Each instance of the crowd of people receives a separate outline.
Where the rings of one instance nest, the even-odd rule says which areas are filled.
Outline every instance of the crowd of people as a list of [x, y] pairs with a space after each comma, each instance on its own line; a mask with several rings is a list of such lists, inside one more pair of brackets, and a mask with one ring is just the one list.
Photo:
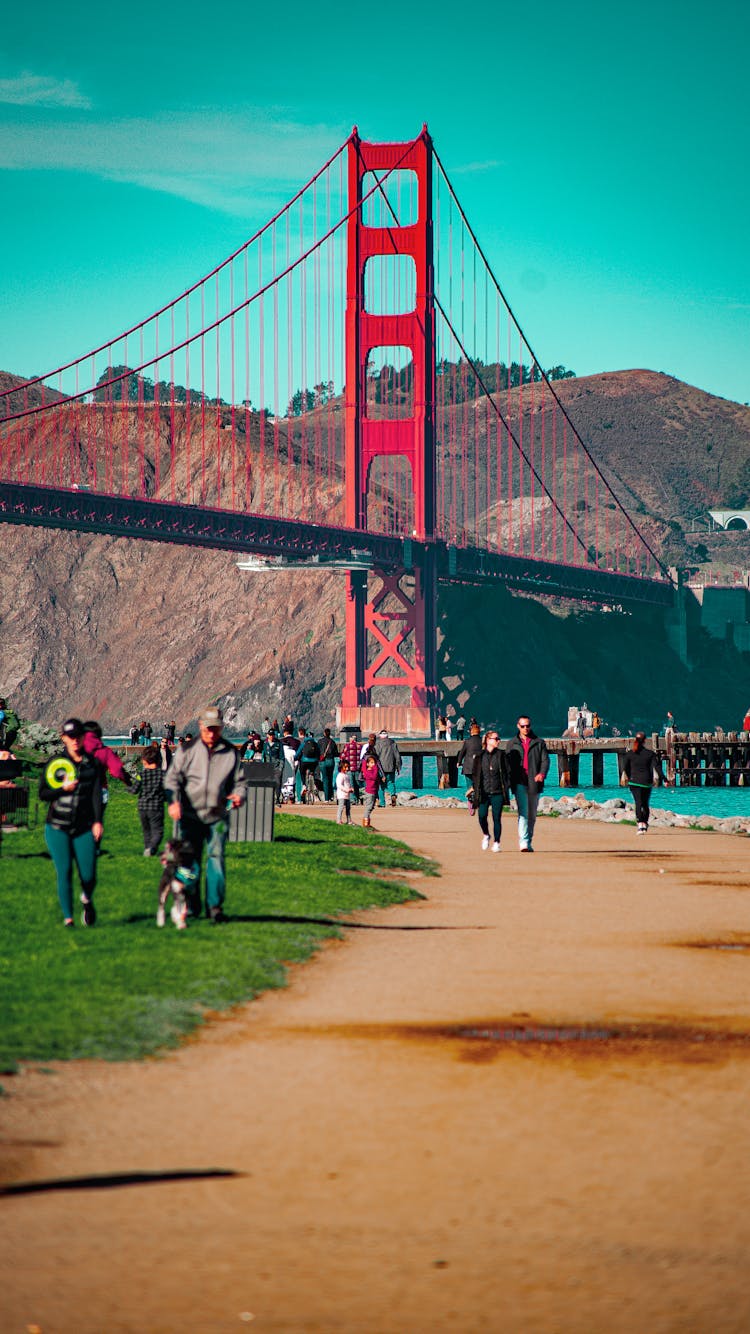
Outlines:
[[[239, 746], [223, 736], [224, 716], [216, 706], [208, 706], [199, 716], [197, 737], [187, 732], [175, 740], [176, 729], [172, 723], [156, 741], [148, 722], [136, 730], [142, 745], [137, 775], [133, 777], [118, 754], [103, 742], [100, 726], [94, 720], [67, 719], [60, 731], [61, 752], [46, 762], [39, 785], [39, 798], [48, 805], [44, 838], [55, 868], [58, 898], [66, 929], [74, 926], [73, 867], [80, 881], [81, 924], [90, 928], [97, 921], [94, 900], [97, 876], [97, 857], [103, 834], [110, 777], [121, 781], [135, 794], [143, 838], [143, 856], [164, 858], [165, 808], [174, 825], [175, 839], [190, 850], [194, 864], [194, 888], [189, 905], [192, 916], [203, 912], [214, 924], [225, 920], [226, 871], [225, 858], [229, 812], [246, 802], [249, 766], [260, 761], [269, 766], [278, 804], [296, 802], [313, 789], [321, 801], [337, 803], [337, 822], [352, 824], [352, 805], [363, 802], [363, 827], [371, 829], [374, 804], [396, 803], [396, 778], [403, 765], [398, 745], [385, 729], [362, 740], [352, 735], [340, 749], [327, 726], [319, 738], [287, 716], [281, 725], [264, 718], [265, 737], [253, 730]], [[199, 878], [205, 851], [204, 898], [201, 902]]]
[[[79, 872], [82, 925], [91, 926], [97, 921], [94, 903], [98, 851], [103, 833], [110, 777], [123, 782], [135, 795], [142, 829], [144, 857], [159, 856], [165, 830], [165, 810], [174, 823], [175, 836], [192, 851], [197, 884], [205, 851], [205, 902], [194, 892], [190, 906], [193, 915], [204, 911], [211, 922], [223, 922], [226, 890], [225, 850], [229, 812], [245, 803], [253, 763], [268, 765], [278, 804], [293, 803], [315, 794], [316, 799], [337, 805], [337, 823], [352, 824], [352, 807], [362, 803], [362, 827], [371, 830], [375, 806], [396, 805], [396, 780], [403, 764], [398, 745], [385, 728], [364, 738], [352, 731], [339, 744], [327, 726], [318, 738], [287, 715], [281, 724], [267, 718], [238, 745], [224, 737], [222, 712], [210, 705], [199, 716], [197, 737], [187, 731], [177, 739], [173, 722], [156, 741], [147, 722], [137, 732], [144, 739], [137, 776], [133, 777], [118, 754], [104, 743], [98, 722], [69, 718], [60, 729], [61, 751], [45, 764], [38, 795], [47, 805], [45, 840], [56, 871], [58, 897], [65, 927], [73, 927], [73, 866]], [[538, 802], [551, 764], [545, 741], [534, 732], [528, 715], [520, 715], [515, 736], [503, 744], [496, 728], [483, 731], [473, 717], [456, 758], [465, 778], [470, 813], [478, 818], [482, 851], [501, 851], [503, 808], [515, 799], [519, 851], [532, 854]], [[622, 762], [622, 781], [634, 795], [638, 835], [648, 831], [650, 792], [664, 780], [660, 762], [640, 731]], [[0, 787], [12, 786], [20, 770], [14, 755], [0, 749]]]

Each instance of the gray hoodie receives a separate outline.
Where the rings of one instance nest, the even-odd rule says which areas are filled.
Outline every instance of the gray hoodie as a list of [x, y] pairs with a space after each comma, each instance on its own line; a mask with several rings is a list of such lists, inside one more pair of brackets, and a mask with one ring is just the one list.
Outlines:
[[172, 799], [180, 802], [186, 815], [194, 815], [205, 823], [214, 823], [225, 815], [229, 798], [236, 793], [244, 803], [246, 792], [246, 780], [240, 776], [240, 756], [234, 746], [221, 737], [211, 752], [199, 737], [178, 748], [171, 766], [164, 776], [164, 786]]

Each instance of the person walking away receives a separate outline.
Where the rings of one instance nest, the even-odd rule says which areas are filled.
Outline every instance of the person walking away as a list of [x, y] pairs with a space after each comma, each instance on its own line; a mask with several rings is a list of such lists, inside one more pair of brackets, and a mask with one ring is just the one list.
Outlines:
[[96, 882], [97, 863], [96, 846], [102, 835], [102, 770], [98, 762], [83, 752], [84, 723], [79, 719], [69, 718], [60, 730], [63, 751], [46, 764], [39, 785], [39, 798], [49, 803], [45, 826], [45, 841], [55, 867], [58, 897], [65, 927], [73, 927], [73, 892], [72, 869], [75, 862], [81, 884], [82, 922], [83, 926], [93, 926], [97, 920], [93, 899]]
[[339, 754], [338, 747], [331, 735], [331, 727], [326, 727], [319, 745], [320, 757], [319, 767], [324, 791], [324, 800], [329, 801], [333, 800], [334, 770], [336, 760]]
[[375, 750], [382, 772], [382, 781], [379, 792], [379, 805], [384, 808], [386, 804], [385, 795], [387, 789], [390, 794], [390, 806], [395, 806], [397, 802], [396, 785], [396, 776], [401, 772], [402, 764], [402, 758], [397, 743], [388, 733], [387, 729], [381, 729], [375, 744]]
[[529, 717], [523, 715], [518, 719], [516, 736], [507, 744], [506, 751], [509, 767], [510, 786], [517, 803], [518, 811], [518, 829], [519, 847], [522, 852], [533, 852], [533, 838], [538, 802], [549, 768], [549, 754], [544, 740], [534, 734]]
[[480, 752], [475, 756], [472, 773], [473, 803], [476, 807], [482, 835], [481, 850], [486, 851], [490, 845], [488, 817], [491, 808], [493, 823], [492, 853], [501, 852], [502, 807], [509, 802], [508, 765], [505, 753], [501, 750], [499, 734], [494, 730], [488, 730], [484, 738]]
[[162, 768], [159, 748], [152, 744], [144, 749], [141, 759], [143, 772], [140, 777], [137, 792], [137, 807], [143, 833], [144, 847], [143, 856], [150, 857], [157, 853], [164, 834], [164, 772]]
[[465, 737], [466, 719], [464, 715], [459, 715], [456, 720], [456, 739], [463, 741]]
[[[199, 716], [199, 736], [179, 748], [164, 781], [165, 789], [173, 797], [168, 809], [169, 817], [178, 822], [180, 837], [190, 843], [200, 867], [204, 845], [207, 851], [205, 886], [206, 916], [215, 923], [223, 922], [226, 890], [225, 847], [227, 836], [227, 810], [229, 806], [237, 808], [246, 800], [246, 781], [241, 774], [241, 759], [238, 751], [223, 735], [223, 715], [217, 707], [208, 705]], [[200, 899], [195, 907], [200, 912]]]
[[176, 733], [176, 721], [172, 720], [165, 726], [164, 733], [164, 738], [170, 746], [174, 745]]
[[348, 761], [341, 759], [339, 771], [336, 777], [337, 823], [352, 824], [351, 813], [351, 797], [353, 789]]
[[340, 761], [346, 760], [349, 766], [349, 771], [352, 784], [353, 800], [357, 803], [360, 799], [360, 743], [356, 731], [350, 735], [349, 739], [342, 748], [340, 754]]
[[467, 793], [467, 798], [470, 814], [474, 816], [476, 807], [470, 796], [470, 792], [473, 787], [473, 781], [474, 765], [476, 758], [483, 751], [483, 743], [478, 723], [472, 722], [469, 735], [463, 742], [457, 757], [457, 764], [463, 772]]
[[624, 756], [622, 773], [627, 782], [634, 800], [638, 835], [645, 835], [649, 825], [651, 791], [654, 785], [660, 785], [663, 780], [663, 773], [659, 758], [646, 744], [646, 734], [642, 730], [635, 734], [632, 750]]
[[297, 760], [302, 790], [306, 789], [308, 782], [308, 777], [311, 776], [311, 781], [315, 783], [315, 775], [320, 758], [320, 747], [312, 734], [307, 734], [304, 728], [299, 728], [299, 735], [300, 741], [297, 752]]
[[445, 715], [440, 715], [437, 720], [437, 740], [446, 740], [447, 719]]
[[362, 775], [365, 793], [364, 798], [363, 819], [362, 823], [364, 828], [372, 828], [371, 821], [372, 812], [376, 803], [380, 784], [380, 772], [377, 757], [374, 751], [368, 750], [362, 763]]

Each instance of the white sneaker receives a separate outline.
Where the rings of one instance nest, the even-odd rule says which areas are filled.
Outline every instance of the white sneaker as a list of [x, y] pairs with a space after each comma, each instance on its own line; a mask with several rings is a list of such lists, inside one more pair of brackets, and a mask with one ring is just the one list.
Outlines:
[[485, 851], [489, 848], [490, 842], [489, 834], [482, 837], [481, 851]]
[[491, 849], [493, 853], [498, 853], [502, 850], [499, 842], [495, 841], [492, 845], [492, 849]]
[[646, 826], [642, 824], [639, 824], [636, 831], [638, 835], [646, 835]]

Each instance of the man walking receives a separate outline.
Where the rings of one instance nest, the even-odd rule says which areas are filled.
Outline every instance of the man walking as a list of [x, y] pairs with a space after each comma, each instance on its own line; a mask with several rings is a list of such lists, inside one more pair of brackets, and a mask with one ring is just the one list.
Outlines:
[[532, 843], [538, 802], [549, 767], [549, 756], [545, 742], [533, 732], [529, 718], [523, 714], [518, 720], [516, 737], [509, 742], [506, 749], [509, 767], [511, 789], [516, 799], [518, 810], [518, 829], [519, 847], [522, 852], [534, 852]]
[[330, 727], [326, 727], [319, 745], [320, 755], [320, 763], [319, 767], [324, 791], [324, 798], [328, 802], [333, 800], [334, 775], [335, 762], [339, 754], [338, 747], [332, 736]]
[[395, 780], [402, 767], [402, 760], [398, 746], [395, 740], [390, 737], [387, 729], [381, 729], [375, 744], [375, 749], [383, 775], [383, 779], [379, 792], [379, 805], [384, 808], [386, 804], [385, 795], [386, 788], [390, 792], [390, 805], [395, 807], [397, 798]]
[[178, 747], [172, 766], [164, 777], [164, 787], [174, 798], [168, 808], [169, 816], [180, 824], [180, 836], [191, 844], [200, 866], [204, 844], [207, 848], [206, 884], [206, 915], [216, 924], [225, 920], [223, 909], [226, 888], [225, 853], [228, 807], [242, 806], [246, 796], [246, 782], [241, 776], [239, 752], [222, 736], [223, 716], [218, 708], [210, 706], [204, 709], [199, 719], [199, 737]]

